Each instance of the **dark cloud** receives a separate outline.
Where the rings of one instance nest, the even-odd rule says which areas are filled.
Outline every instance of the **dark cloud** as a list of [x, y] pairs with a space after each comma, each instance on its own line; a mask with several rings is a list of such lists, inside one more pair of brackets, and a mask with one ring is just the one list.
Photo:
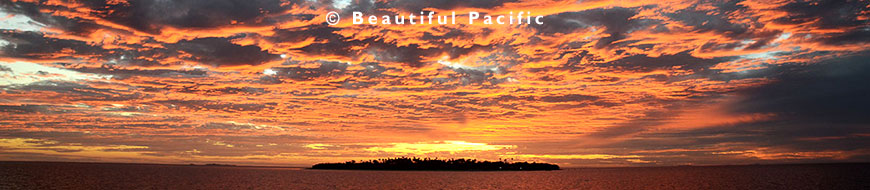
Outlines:
[[[671, 117], [666, 112], [647, 114], [647, 119], [641, 119], [620, 127], [614, 127], [595, 134], [595, 136], [607, 137], [617, 135], [639, 133], [634, 139], [619, 143], [606, 145], [606, 147], [682, 147], [707, 148], [711, 147], [729, 148], [736, 150], [752, 149], [760, 147], [793, 151], [854, 151], [863, 149], [870, 140], [861, 136], [870, 132], [870, 120], [865, 116], [870, 115], [870, 103], [865, 96], [870, 93], [870, 76], [870, 65], [861, 61], [870, 58], [866, 52], [841, 59], [831, 59], [808, 65], [785, 65], [771, 68], [767, 72], [775, 78], [776, 82], [744, 90], [738, 92], [739, 99], [736, 103], [728, 104], [730, 112], [736, 114], [772, 114], [771, 118], [762, 120], [737, 123], [729, 123], [695, 129], [665, 132], [649, 131], [650, 127], [662, 124], [661, 118]], [[868, 155], [854, 155], [848, 160], [860, 160]], [[662, 141], [658, 139], [680, 139], [669, 141]], [[702, 153], [710, 153], [706, 151], [698, 151]]]
[[368, 11], [376, 9], [382, 9], [393, 8], [414, 13], [419, 12], [425, 8], [433, 8], [443, 10], [447, 10], [459, 8], [489, 8], [501, 6], [507, 3], [518, 2], [515, 0], [470, 0], [466, 1], [444, 0], [409, 0], [387, 1], [352, 0], [354, 1], [344, 9], [347, 11]]
[[254, 65], [258, 65], [279, 58], [278, 54], [272, 54], [262, 50], [259, 46], [251, 45], [245, 46], [234, 44], [227, 38], [197, 38], [197, 39], [181, 41], [173, 45], [176, 49], [193, 55], [190, 59], [205, 64], [221, 66]]
[[68, 58], [77, 58], [74, 56], [97, 57], [101, 57], [112, 54], [109, 51], [97, 46], [91, 45], [81, 41], [61, 39], [50, 38], [39, 32], [22, 32], [11, 30], [0, 30], [0, 39], [7, 41], [11, 43], [0, 48], [0, 55], [7, 57], [13, 57], [39, 59]]
[[824, 29], [833, 29], [846, 27], [865, 26], [869, 23], [867, 19], [861, 19], [860, 17], [866, 17], [866, 11], [870, 10], [870, 2], [866, 1], [852, 0], [823, 0], [819, 1], [798, 1], [789, 3], [779, 8], [781, 10], [790, 13], [786, 16], [775, 20], [777, 22], [787, 24], [811, 24], [816, 27]]
[[[145, 94], [131, 89], [117, 89], [96, 87], [86, 84], [82, 84], [73, 82], [51, 81], [41, 81], [23, 85], [12, 86], [3, 90], [4, 93], [13, 94], [45, 94], [44, 96], [54, 96], [54, 99], [72, 101], [121, 101], [134, 100], [149, 97]], [[42, 92], [54, 92], [47, 94]]]
[[168, 26], [186, 28], [205, 28], [229, 25], [232, 21], [252, 25], [269, 25], [274, 24], [274, 20], [267, 19], [265, 15], [271, 13], [278, 13], [287, 9], [289, 5], [283, 5], [281, 0], [251, 0], [247, 1], [227, 0], [185, 0], [183, 1], [130, 1], [129, 4], [107, 5], [93, 4], [94, 7], [107, 7], [103, 9], [96, 9], [107, 13], [102, 16], [109, 20], [135, 28], [142, 31], [158, 33], [162, 26]]
[[789, 3], [779, 8], [779, 10], [788, 12], [788, 15], [777, 19], [775, 21], [782, 24], [806, 25], [821, 29], [845, 29], [846, 32], [812, 36], [813, 38], [826, 44], [835, 45], [840, 45], [870, 42], [870, 34], [868, 26], [870, 22], [866, 19], [868, 10], [870, 12], [870, 2], [866, 1], [850, 0], [823, 0], [821, 1], [802, 1]]
[[273, 16], [281, 14], [299, 2], [283, 0], [249, 0], [245, 1], [233, 0], [185, 0], [181, 1], [175, 0], [162, 1], [142, 0], [132, 0], [120, 3], [113, 1], [89, 0], [79, 2], [82, 7], [68, 7], [44, 3], [37, 4], [21, 2], [3, 3], [4, 7], [15, 12], [23, 13], [44, 23], [53, 23], [69, 30], [87, 31], [97, 27], [90, 21], [85, 21], [78, 19], [69, 19], [46, 15], [38, 10], [53, 10], [74, 11], [78, 8], [90, 8], [97, 17], [144, 32], [158, 34], [163, 27], [185, 28], [206, 28], [226, 26], [233, 24], [246, 25], [271, 25], [277, 23], [280, 19]]
[[298, 67], [280, 67], [272, 68], [272, 70], [276, 72], [275, 76], [271, 77], [281, 78], [285, 78], [300, 81], [305, 81], [318, 79], [323, 78], [329, 78], [337, 76], [341, 76], [350, 74], [354, 73], [348, 73], [347, 70], [349, 64], [345, 63], [321, 61], [323, 62], [319, 62], [320, 66], [316, 68]]
[[255, 95], [264, 94], [267, 92], [266, 89], [262, 88], [248, 87], [226, 87], [224, 88], [212, 89], [200, 90], [200, 94], [213, 95], [239, 94], [248, 95]]
[[[670, 13], [664, 13], [663, 15], [690, 27], [697, 32], [714, 32], [735, 40], [747, 40], [751, 39], [755, 41], [747, 45], [742, 42], [732, 43], [719, 43], [712, 41], [705, 44], [700, 48], [700, 52], [705, 52], [742, 49], [745, 50], [752, 50], [759, 49], [769, 44], [778, 37], [781, 31], [775, 30], [762, 30], [752, 29], [764, 24], [758, 22], [758, 18], [746, 13], [749, 8], [739, 3], [742, 1], [724, 1], [711, 3], [715, 9], [710, 10], [708, 9], [698, 10], [699, 4], [694, 4], [687, 9], [683, 9]], [[671, 32], [664, 30], [660, 32]]]
[[20, 1], [2, 1], [0, 4], [0, 10], [13, 14], [22, 14], [37, 22], [53, 27], [61, 29], [70, 34], [85, 36], [97, 29], [104, 28], [103, 26], [90, 20], [75, 17], [55, 16], [42, 10], [50, 7], [53, 8], [59, 8], [61, 7], [47, 6]]
[[273, 108], [277, 104], [273, 103], [238, 103], [226, 102], [203, 100], [161, 100], [157, 101], [153, 101], [152, 103], [166, 107], [176, 109], [181, 108], [193, 110], [201, 110], [205, 109], [220, 112], [230, 112], [228, 113], [242, 112], [259, 111]]
[[683, 52], [673, 55], [662, 55], [654, 58], [644, 54], [635, 55], [616, 60], [612, 62], [595, 64], [596, 66], [603, 67], [616, 67], [622, 69], [640, 71], [649, 71], [674, 67], [679, 65], [682, 69], [686, 69], [694, 71], [704, 71], [717, 64], [732, 59], [727, 57], [715, 58], [710, 59], [700, 58], [693, 56], [687, 52]]
[[732, 14], [738, 11], [747, 9], [743, 6], [736, 3], [740, 1], [728, 1], [713, 4], [717, 8], [713, 10], [696, 10], [697, 3], [688, 9], [679, 10], [673, 13], [666, 13], [665, 15], [692, 27], [696, 30], [700, 32], [715, 31], [732, 37], [740, 35], [750, 31], [749, 27], [750, 27], [749, 23], [736, 23], [731, 21]]
[[[785, 65], [762, 71], [767, 76], [774, 77], [775, 82], [769, 84], [738, 91], [739, 101], [729, 105], [729, 112], [736, 114], [772, 114], [773, 120], [756, 121], [748, 123], [727, 124], [673, 134], [669, 138], [684, 137], [695, 140], [690, 142], [710, 145], [721, 143], [751, 142], [764, 144], [766, 146], [786, 146], [818, 151], [839, 147], [845, 149], [858, 147], [844, 145], [861, 138], [851, 138], [842, 145], [836, 144], [829, 144], [822, 146], [812, 146], [798, 138], [804, 138], [834, 136], [842, 137], [870, 132], [870, 120], [865, 116], [870, 114], [870, 102], [864, 96], [870, 93], [870, 65], [860, 61], [870, 58], [865, 52], [858, 55], [842, 59], [835, 59], [809, 65]], [[594, 137], [608, 137], [639, 133], [643, 133], [642, 137], [663, 137], [657, 132], [647, 132], [654, 127], [664, 124], [676, 115], [669, 111], [653, 111], [625, 123], [591, 134]], [[667, 110], [679, 110], [686, 107], [713, 104], [700, 99], [693, 103], [681, 101], [664, 104]], [[685, 146], [682, 144], [670, 144], [669, 146]], [[706, 138], [689, 138], [693, 136], [702, 136]], [[719, 97], [712, 94], [706, 98]], [[709, 136], [719, 136], [719, 138], [707, 138]], [[645, 61], [645, 63], [655, 63], [655, 61]]]
[[47, 106], [39, 105], [0, 105], [0, 112], [2, 112], [6, 114], [29, 114], [38, 113], [44, 111], [45, 111]]
[[786, 65], [773, 68], [770, 72], [779, 74], [774, 83], [740, 92], [742, 100], [734, 105], [730, 110], [740, 113], [774, 113], [783, 118], [806, 121], [810, 120], [837, 123], [870, 124], [870, 118], [866, 117], [870, 112], [870, 99], [865, 98], [870, 92], [870, 65], [865, 62], [869, 57], [866, 52], [858, 55], [840, 59], [833, 59], [803, 66]]
[[[276, 42], [301, 41], [311, 37], [320, 42], [308, 45], [297, 49], [311, 56], [324, 55], [337, 55], [352, 58], [356, 58], [363, 55], [372, 56], [378, 61], [385, 62], [393, 62], [402, 63], [414, 67], [421, 67], [424, 63], [422, 61], [424, 57], [439, 55], [442, 53], [447, 53], [451, 56], [456, 56], [465, 54], [469, 52], [471, 48], [478, 48], [480, 47], [462, 48], [453, 47], [442, 43], [442, 47], [430, 48], [422, 48], [420, 44], [411, 44], [403, 46], [399, 46], [396, 42], [388, 42], [379, 37], [375, 37], [364, 39], [352, 39], [333, 33], [339, 29], [327, 27], [315, 27], [311, 28], [303, 28], [306, 30], [280, 30], [273, 36], [266, 37], [266, 39]], [[358, 47], [366, 47], [364, 50]]]
[[574, 102], [595, 101], [600, 99], [600, 97], [588, 95], [578, 94], [567, 94], [563, 95], [551, 95], [529, 96], [525, 96], [505, 95], [496, 97], [492, 99], [494, 101], [503, 102], [518, 101], [516, 100], [536, 102], [538, 101], [554, 103], [563, 102]]
[[475, 0], [465, 1], [443, 0], [402, 0], [400, 1], [392, 1], [386, 2], [386, 7], [392, 7], [401, 8], [408, 11], [414, 11], [418, 12], [424, 8], [434, 8], [444, 10], [453, 9], [462, 7], [467, 8], [487, 8], [498, 7], [507, 3], [516, 2], [518, 1], [514, 0]]
[[867, 27], [838, 34], [833, 35], [826, 37], [822, 37], [818, 39], [826, 44], [831, 45], [840, 45], [859, 44], [863, 44], [870, 43], [870, 26]]
[[605, 32], [611, 36], [600, 38], [594, 47], [601, 48], [608, 46], [615, 41], [626, 38], [626, 34], [636, 29], [654, 24], [657, 21], [646, 19], [639, 19], [633, 18], [637, 13], [637, 8], [631, 8], [615, 7], [606, 9], [595, 9], [576, 12], [567, 12], [554, 15], [548, 15], [543, 18], [543, 22], [548, 24], [542, 25], [530, 25], [536, 28], [539, 32], [544, 34], [561, 33], [570, 33], [578, 29], [585, 28], [592, 26], [596, 27], [601, 26], [605, 27]]
[[572, 102], [591, 101], [598, 100], [599, 97], [579, 94], [565, 94], [567, 95], [548, 96], [544, 96], [540, 97], [540, 101], [547, 102]]
[[200, 69], [177, 70], [171, 69], [135, 69], [113, 65], [102, 65], [99, 67], [81, 67], [69, 68], [73, 70], [86, 73], [90, 73], [108, 75], [112, 75], [114, 79], [125, 79], [136, 76], [163, 77], [183, 78], [184, 77], [204, 77], [208, 76], [208, 71]]
[[159, 49], [143, 48], [141, 44], [130, 46], [140, 50], [131, 50], [114, 47], [108, 48], [96, 44], [83, 41], [68, 39], [61, 39], [48, 36], [41, 32], [6, 30], [0, 30], [0, 38], [10, 43], [0, 48], [0, 56], [7, 57], [34, 59], [61, 59], [76, 60], [71, 62], [76, 62], [80, 60], [92, 59], [101, 60], [104, 66], [110, 64], [119, 64], [132, 65], [151, 66], [165, 64], [157, 61], [168, 56], [177, 56], [177, 52], [169, 51], [165, 49]]

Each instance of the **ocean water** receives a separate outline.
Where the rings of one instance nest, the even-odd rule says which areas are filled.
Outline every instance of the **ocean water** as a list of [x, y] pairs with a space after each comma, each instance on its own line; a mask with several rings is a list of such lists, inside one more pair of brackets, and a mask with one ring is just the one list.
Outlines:
[[738, 166], [621, 168], [583, 168], [552, 171], [483, 171], [475, 172], [453, 171], [360, 171], [338, 170], [313, 170], [297, 168], [275, 168], [253, 167], [163, 165], [131, 164], [63, 163], [34, 162], [0, 162], [0, 189], [866, 189], [870, 189], [870, 164], [762, 165]]

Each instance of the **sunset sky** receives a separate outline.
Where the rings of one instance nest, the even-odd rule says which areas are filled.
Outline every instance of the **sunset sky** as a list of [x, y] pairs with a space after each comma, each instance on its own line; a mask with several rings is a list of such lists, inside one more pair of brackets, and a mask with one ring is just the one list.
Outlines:
[[[0, 160], [166, 163], [217, 163], [251, 165], [307, 166], [315, 163], [406, 156], [450, 158], [505, 159], [552, 162], [564, 166], [630, 166], [845, 162], [870, 161], [870, 26], [870, 2], [840, 0], [799, 2], [770, 0], [714, 1], [477, 0], [473, 1], [427, 0], [299, 0], [169, 0], [133, 1], [4, 0], [0, 2]], [[503, 15], [524, 10], [543, 17], [544, 24], [487, 25], [462, 23], [443, 25], [353, 25], [350, 20], [353, 10], [375, 15], [405, 15], [422, 11], [456, 12], [461, 21], [470, 10], [489, 15]], [[342, 20], [338, 25], [327, 25], [325, 15], [332, 10], [340, 13]]]

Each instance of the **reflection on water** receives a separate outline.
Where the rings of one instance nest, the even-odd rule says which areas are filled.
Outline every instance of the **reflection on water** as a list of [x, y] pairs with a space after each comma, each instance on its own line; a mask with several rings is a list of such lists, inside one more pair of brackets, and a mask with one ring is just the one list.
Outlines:
[[870, 189], [870, 164], [777, 165], [767, 166], [666, 167], [646, 168], [602, 168], [568, 169], [556, 171], [508, 171], [486, 172], [426, 171], [358, 171], [336, 170], [313, 170], [293, 168], [272, 168], [204, 166], [67, 163], [14, 162], [0, 162], [0, 189], [212, 189]]

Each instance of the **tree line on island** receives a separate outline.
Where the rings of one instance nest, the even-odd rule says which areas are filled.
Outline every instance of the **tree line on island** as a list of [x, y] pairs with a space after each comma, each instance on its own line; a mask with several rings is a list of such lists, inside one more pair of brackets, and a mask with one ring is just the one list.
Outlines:
[[333, 169], [356, 170], [449, 170], [460, 171], [464, 170], [473, 171], [497, 171], [501, 170], [512, 171], [551, 170], [559, 170], [559, 166], [554, 164], [530, 162], [510, 162], [506, 160], [491, 162], [493, 161], [479, 161], [475, 159], [449, 159], [445, 160], [425, 158], [410, 158], [403, 157], [399, 158], [378, 159], [358, 162], [354, 160], [341, 163], [321, 163], [313, 165], [310, 169]]

